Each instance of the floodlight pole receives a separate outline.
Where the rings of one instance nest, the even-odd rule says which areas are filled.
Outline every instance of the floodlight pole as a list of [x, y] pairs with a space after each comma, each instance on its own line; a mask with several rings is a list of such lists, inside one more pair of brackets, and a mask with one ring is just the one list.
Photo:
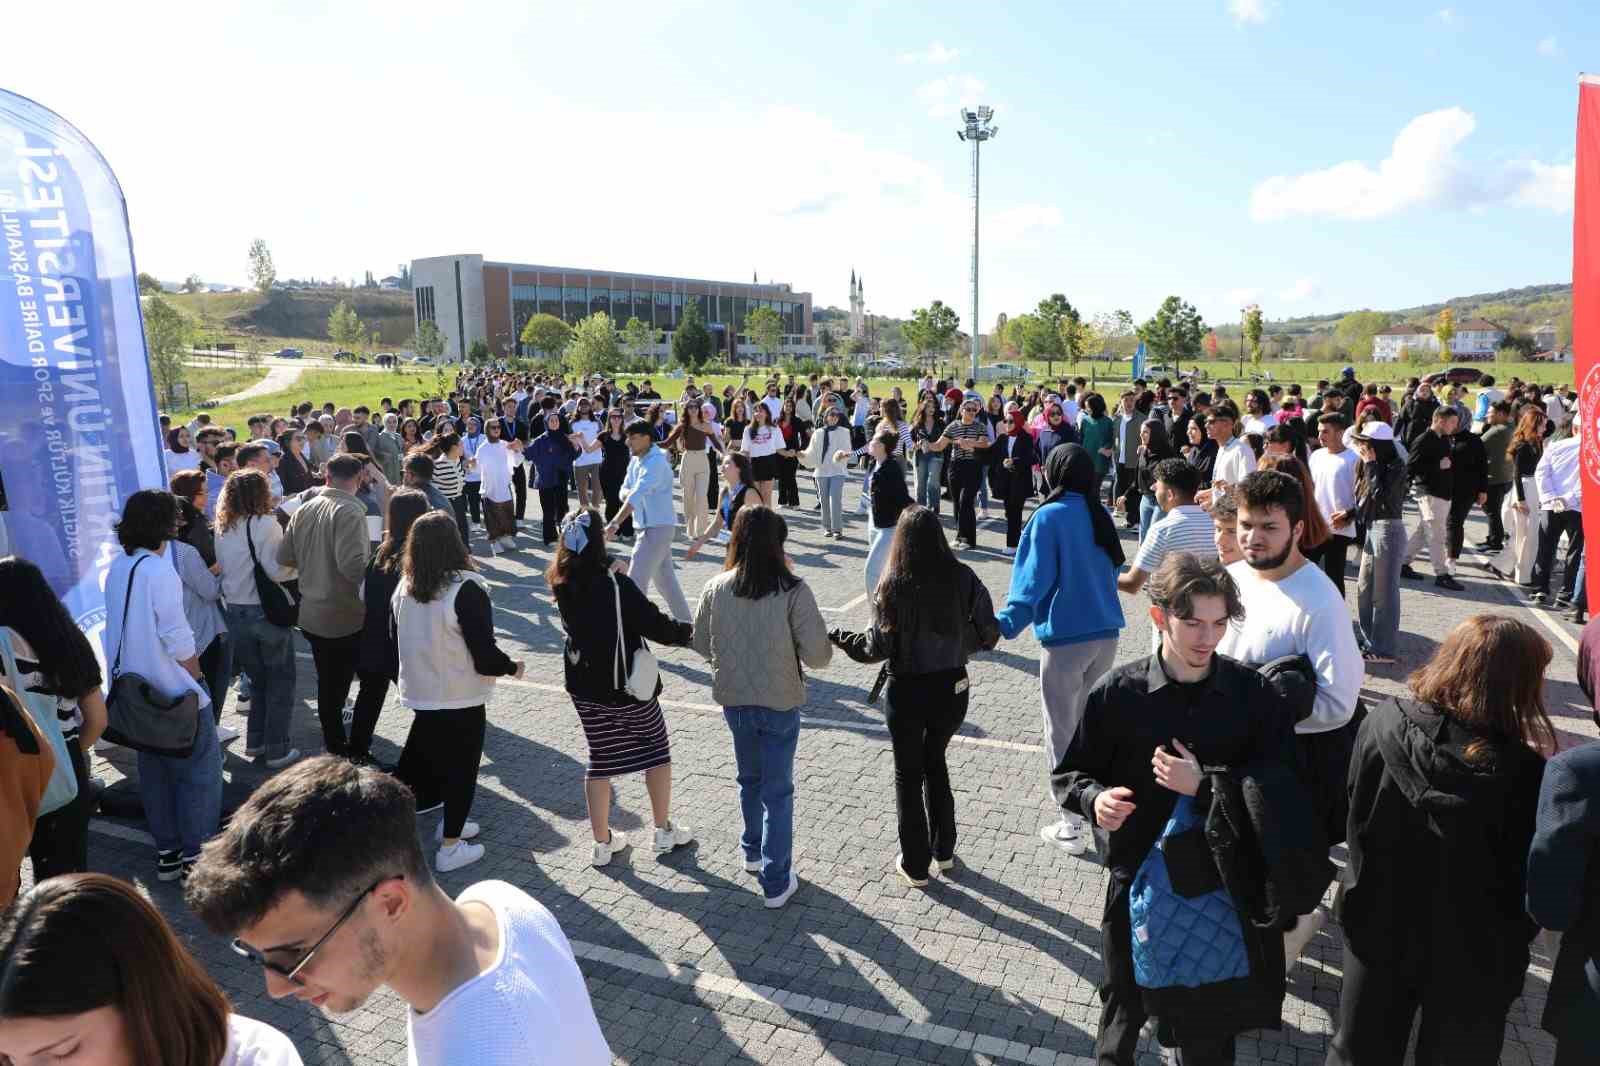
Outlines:
[[980, 187], [979, 150], [982, 143], [996, 136], [999, 129], [991, 125], [992, 109], [982, 105], [975, 111], [963, 109], [961, 115], [964, 124], [957, 136], [971, 144], [972, 152], [971, 192], [973, 213], [971, 264], [972, 310], [970, 325], [971, 345], [971, 375], [975, 381], [978, 377], [980, 354], [979, 282], [979, 221]]

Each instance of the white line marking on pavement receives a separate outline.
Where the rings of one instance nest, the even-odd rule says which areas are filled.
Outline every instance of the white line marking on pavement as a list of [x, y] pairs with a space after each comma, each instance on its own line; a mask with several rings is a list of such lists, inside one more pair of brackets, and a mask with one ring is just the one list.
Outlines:
[[[1515, 604], [1531, 612], [1543, 626], [1576, 656], [1579, 652], [1579, 643], [1568, 633], [1546, 611], [1524, 601], [1519, 595], [1519, 588], [1509, 579], [1494, 579], [1492, 575], [1488, 575], [1493, 584], [1509, 599]], [[1493, 561], [1480, 553], [1473, 553], [1482, 565]]]
[[825, 607], [819, 608], [825, 612], [844, 612], [852, 609], [866, 601], [867, 597], [866, 592], [862, 594], [843, 605], [835, 607]]

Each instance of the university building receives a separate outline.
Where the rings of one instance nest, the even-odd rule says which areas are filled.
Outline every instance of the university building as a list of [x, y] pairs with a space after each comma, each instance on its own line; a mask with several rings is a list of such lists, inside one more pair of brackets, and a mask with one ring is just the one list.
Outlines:
[[445, 341], [444, 358], [462, 362], [475, 341], [484, 340], [495, 357], [536, 354], [518, 342], [523, 326], [535, 314], [548, 313], [572, 325], [596, 312], [607, 312], [619, 330], [636, 317], [658, 332], [653, 354], [663, 361], [670, 351], [671, 337], [688, 303], [696, 303], [712, 337], [713, 358], [755, 364], [766, 360], [743, 332], [746, 316], [760, 306], [776, 311], [784, 321], [784, 336], [774, 359], [818, 358], [810, 292], [795, 292], [790, 285], [729, 282], [484, 260], [482, 255], [468, 254], [415, 259], [411, 264], [416, 322], [434, 321]]

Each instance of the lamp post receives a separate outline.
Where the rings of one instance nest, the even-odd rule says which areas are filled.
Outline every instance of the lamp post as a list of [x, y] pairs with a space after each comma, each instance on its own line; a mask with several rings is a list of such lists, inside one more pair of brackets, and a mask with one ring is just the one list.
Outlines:
[[972, 377], [977, 380], [979, 367], [979, 241], [979, 150], [982, 143], [997, 136], [998, 127], [991, 125], [994, 110], [987, 106], [979, 106], [975, 111], [962, 108], [961, 117], [964, 126], [958, 130], [958, 138], [972, 145], [972, 170], [971, 191], [973, 210], [973, 226], [971, 272], [972, 299], [971, 336], [971, 357]]
[[1244, 357], [1245, 323], [1250, 311], [1250, 307], [1240, 308], [1241, 324], [1238, 370], [1238, 376], [1243, 382], [1244, 374], [1243, 367]]

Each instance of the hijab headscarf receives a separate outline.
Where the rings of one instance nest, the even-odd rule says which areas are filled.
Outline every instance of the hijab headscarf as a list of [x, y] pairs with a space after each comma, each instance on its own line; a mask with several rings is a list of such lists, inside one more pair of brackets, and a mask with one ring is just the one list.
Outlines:
[[1026, 425], [1023, 413], [1019, 410], [1013, 408], [1008, 412], [1009, 423], [1008, 434], [1013, 437], [1018, 436], [1026, 431]]
[[1112, 517], [1098, 501], [1098, 477], [1090, 453], [1079, 444], [1065, 443], [1053, 448], [1045, 460], [1046, 479], [1052, 489], [1041, 503], [1035, 516], [1049, 504], [1061, 501], [1069, 492], [1083, 496], [1087, 504], [1096, 545], [1106, 552], [1114, 567], [1120, 568], [1126, 560]]

